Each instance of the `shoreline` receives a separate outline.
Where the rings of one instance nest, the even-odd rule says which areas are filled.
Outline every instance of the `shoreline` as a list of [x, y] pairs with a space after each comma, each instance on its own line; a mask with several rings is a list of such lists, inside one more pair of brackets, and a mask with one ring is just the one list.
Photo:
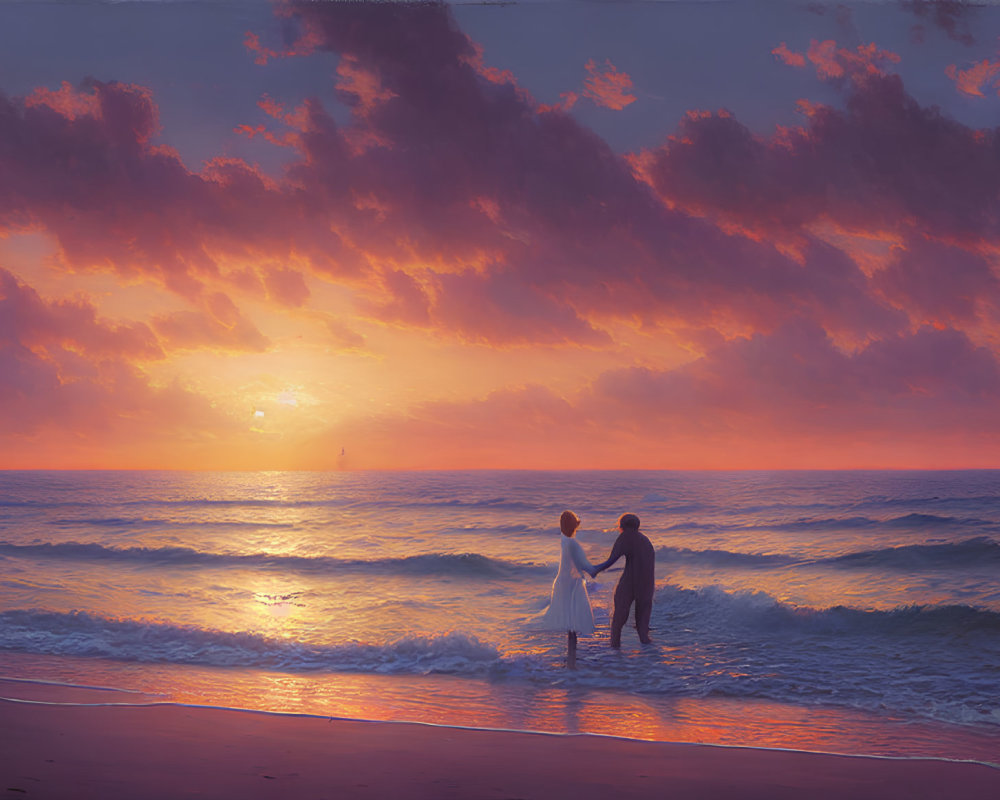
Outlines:
[[628, 695], [576, 694], [559, 687], [544, 690], [533, 702], [550, 704], [545, 714], [510, 709], [509, 687], [490, 685], [453, 676], [388, 677], [368, 675], [288, 676], [255, 671], [203, 670], [190, 675], [198, 690], [162, 690], [175, 677], [166, 672], [138, 681], [124, 672], [111, 677], [101, 669], [84, 675], [79, 670], [95, 665], [73, 659], [50, 671], [51, 664], [29, 660], [17, 664], [19, 674], [0, 675], [0, 699], [48, 705], [138, 707], [164, 706], [341, 721], [420, 725], [433, 728], [546, 736], [568, 739], [578, 736], [667, 744], [684, 744], [822, 755], [904, 760], [925, 759], [999, 767], [1000, 727], [989, 725], [962, 725], [877, 716], [848, 709], [792, 706], [760, 699], [676, 698], [669, 702]]
[[[59, 707], [88, 708], [157, 708], [162, 707], [238, 713], [271, 717], [284, 717], [338, 723], [361, 723], [375, 725], [415, 726], [458, 731], [496, 733], [558, 738], [556, 739], [590, 738], [626, 742], [640, 742], [659, 745], [730, 749], [892, 761], [924, 761], [979, 765], [1000, 771], [1000, 760], [993, 762], [972, 758], [962, 758], [927, 755], [890, 755], [764, 745], [732, 744], [713, 742], [636, 738], [624, 735], [595, 732], [565, 732], [446, 723], [416, 720], [365, 718], [298, 712], [211, 705], [164, 700], [145, 702], [92, 702], [24, 699], [0, 696], [0, 707], [5, 703]], [[107, 687], [77, 687], [40, 680], [43, 685], [85, 689], [91, 691], [141, 693]], [[0, 680], [18, 680], [30, 683], [31, 679], [18, 679], [0, 678]]]
[[55, 705], [37, 701], [1, 701], [0, 770], [6, 790], [43, 798], [229, 798], [414, 797], [575, 798], [591, 796], [648, 797], [651, 790], [669, 789], [674, 796], [706, 798], [892, 798], [980, 798], [1000, 794], [1000, 769], [987, 764], [928, 758], [842, 755], [738, 746], [655, 742], [592, 734], [561, 734], [490, 730], [405, 722], [379, 722], [170, 704]]

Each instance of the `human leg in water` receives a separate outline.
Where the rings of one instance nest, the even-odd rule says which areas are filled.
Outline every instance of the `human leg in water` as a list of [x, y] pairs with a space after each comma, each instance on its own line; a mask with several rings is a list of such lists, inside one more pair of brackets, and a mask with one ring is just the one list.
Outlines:
[[650, 596], [643, 597], [636, 597], [635, 602], [635, 623], [639, 638], [643, 644], [647, 644], [651, 643], [649, 629], [653, 598]]
[[614, 611], [611, 624], [611, 639], [610, 643], [613, 648], [621, 648], [621, 632], [627, 620], [634, 597], [631, 586], [618, 584], [614, 598]]

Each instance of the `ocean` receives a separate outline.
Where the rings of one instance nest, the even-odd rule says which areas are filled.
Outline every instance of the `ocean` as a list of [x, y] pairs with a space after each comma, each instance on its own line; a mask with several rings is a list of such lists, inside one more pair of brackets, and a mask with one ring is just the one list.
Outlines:
[[[405, 472], [14, 472], [0, 472], [0, 694], [50, 687], [104, 687], [101, 703], [166, 702], [353, 718], [896, 756], [927, 756], [1000, 762], [1000, 472], [775, 472], [523, 471]], [[657, 577], [650, 646], [640, 645], [633, 627], [626, 627], [621, 652], [608, 647], [608, 622], [620, 563], [588, 585], [598, 631], [580, 640], [577, 671], [565, 668], [566, 634], [535, 630], [529, 620], [545, 607], [560, 555], [558, 516], [565, 508], [582, 517], [578, 538], [593, 563], [609, 554], [620, 513], [635, 512], [656, 549]]]

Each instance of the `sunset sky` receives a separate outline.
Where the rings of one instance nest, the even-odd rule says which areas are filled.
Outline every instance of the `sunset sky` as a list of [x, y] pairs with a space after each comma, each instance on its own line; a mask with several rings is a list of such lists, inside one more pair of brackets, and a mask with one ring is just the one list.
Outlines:
[[0, 3], [0, 468], [348, 469], [363, 468], [1000, 468], [1000, 6], [921, 2], [814, 3], [755, 1], [429, 5], [234, 2]]

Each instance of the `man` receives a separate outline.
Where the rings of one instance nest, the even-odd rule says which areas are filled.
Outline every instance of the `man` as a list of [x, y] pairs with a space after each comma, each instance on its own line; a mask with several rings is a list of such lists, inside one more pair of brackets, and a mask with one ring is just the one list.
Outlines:
[[621, 516], [619, 520], [620, 533], [607, 560], [594, 568], [594, 575], [610, 567], [624, 554], [626, 561], [625, 566], [616, 588], [614, 599], [614, 611], [611, 627], [611, 647], [620, 649], [622, 629], [629, 616], [631, 605], [635, 602], [635, 624], [641, 643], [650, 643], [649, 626], [655, 582], [654, 570], [655, 554], [651, 541], [639, 531], [640, 521], [636, 515], [628, 513]]

